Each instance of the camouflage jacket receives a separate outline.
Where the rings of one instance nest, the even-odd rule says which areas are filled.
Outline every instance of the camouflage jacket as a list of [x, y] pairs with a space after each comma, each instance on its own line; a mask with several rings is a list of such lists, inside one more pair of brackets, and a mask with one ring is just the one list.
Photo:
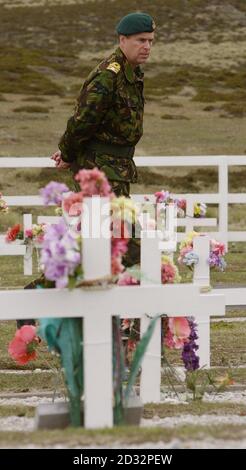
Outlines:
[[[133, 69], [119, 47], [110, 57], [99, 64], [89, 75], [80, 91], [74, 115], [68, 120], [66, 130], [60, 141], [59, 146], [64, 161], [71, 163], [71, 168], [75, 172], [80, 168], [92, 168], [96, 166], [104, 171], [109, 180], [134, 182], [138, 179], [135, 165], [132, 159], [134, 152], [134, 147], [142, 136], [143, 130], [143, 112], [144, 108], [143, 85], [143, 74], [139, 66]], [[130, 147], [129, 155], [121, 154], [117, 149], [124, 149]], [[97, 142], [97, 148], [93, 150], [93, 142]], [[99, 149], [101, 143], [107, 148]], [[108, 145], [112, 145], [112, 149], [107, 149]]]

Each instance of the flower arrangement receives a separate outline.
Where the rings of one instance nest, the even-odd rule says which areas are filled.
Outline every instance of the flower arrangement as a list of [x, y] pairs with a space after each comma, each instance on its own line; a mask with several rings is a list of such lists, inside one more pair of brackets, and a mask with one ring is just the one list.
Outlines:
[[35, 360], [37, 357], [37, 349], [39, 342], [40, 344], [40, 339], [37, 335], [37, 330], [35, 326], [31, 325], [24, 325], [19, 329], [17, 330], [14, 337], [10, 343], [8, 349], [10, 356], [20, 365], [24, 365], [31, 361]]
[[[193, 242], [194, 238], [198, 236], [202, 236], [204, 234], [193, 231], [189, 233], [185, 239], [180, 243], [180, 251], [179, 255], [178, 262], [192, 269], [193, 269], [194, 265], [198, 263], [198, 258], [197, 254], [193, 250]], [[213, 239], [210, 239], [210, 252], [208, 261], [210, 268], [216, 268], [222, 271], [224, 271], [226, 267], [226, 262], [224, 258], [225, 252], [225, 246], [224, 244]]]
[[177, 208], [177, 214], [181, 217], [183, 217], [185, 213], [186, 205], [186, 200], [184, 199], [176, 199], [172, 198], [169, 191], [162, 190], [157, 192], [154, 195], [156, 204], [162, 204], [165, 206], [164, 207], [171, 203], [174, 203]]
[[24, 234], [21, 224], [16, 224], [12, 227], [9, 227], [6, 233], [5, 237], [5, 241], [8, 243], [14, 242], [16, 240], [20, 240], [26, 245], [30, 244], [37, 245], [41, 244], [43, 242], [44, 236], [46, 229], [46, 224], [34, 224], [31, 229], [26, 229]]
[[[162, 204], [167, 205], [171, 203], [175, 204], [177, 208], [177, 212], [178, 216], [182, 217], [186, 216], [186, 200], [184, 199], [173, 198], [170, 194], [169, 191], [162, 190], [155, 193], [156, 204]], [[197, 218], [206, 216], [207, 208], [206, 204], [204, 203], [195, 203], [194, 205], [193, 212], [193, 216]]]
[[[77, 193], [73, 193], [69, 192], [64, 199], [64, 193], [68, 193], [68, 188], [64, 185], [54, 182], [49, 183], [41, 192], [45, 205], [57, 203], [61, 205], [63, 200], [63, 209], [66, 215], [70, 217], [75, 217], [82, 216], [82, 203], [84, 198], [96, 195], [109, 198], [111, 202], [112, 220], [111, 253], [111, 267], [112, 277], [111, 281], [116, 281], [119, 273], [123, 272], [124, 268], [122, 262], [122, 258], [127, 251], [129, 236], [125, 222], [130, 221], [135, 217], [135, 211], [133, 203], [124, 197], [116, 198], [113, 192], [104, 173], [95, 168], [91, 170], [80, 170], [76, 176], [76, 180], [80, 187], [81, 191]], [[80, 229], [81, 223], [75, 225], [75, 230], [69, 230], [64, 219], [56, 225], [47, 227], [43, 240], [41, 256], [41, 265], [46, 279], [54, 282], [56, 287], [61, 288], [67, 287], [72, 288], [80, 285], [83, 280], [83, 274], [81, 270], [81, 242]]]
[[8, 207], [6, 201], [3, 199], [2, 194], [0, 191], [0, 213], [3, 213], [4, 214], [8, 212]]

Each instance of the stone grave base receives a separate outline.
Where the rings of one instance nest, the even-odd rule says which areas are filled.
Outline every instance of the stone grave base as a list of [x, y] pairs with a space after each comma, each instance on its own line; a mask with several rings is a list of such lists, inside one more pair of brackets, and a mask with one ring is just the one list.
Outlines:
[[[69, 426], [70, 422], [69, 409], [68, 402], [60, 402], [56, 403], [46, 403], [38, 405], [36, 412], [35, 420], [35, 424], [37, 429], [63, 429]], [[141, 419], [143, 408], [142, 402], [139, 397], [135, 396], [131, 396], [128, 401], [127, 406], [123, 407], [124, 413], [124, 424], [129, 425], [139, 425]], [[82, 401], [81, 403], [81, 421], [83, 424], [84, 418], [84, 406]]]

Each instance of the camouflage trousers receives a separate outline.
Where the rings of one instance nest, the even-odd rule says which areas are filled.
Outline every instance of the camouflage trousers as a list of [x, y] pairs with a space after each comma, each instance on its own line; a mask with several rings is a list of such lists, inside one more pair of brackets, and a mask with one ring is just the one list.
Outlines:
[[120, 196], [130, 197], [130, 184], [129, 182], [119, 181], [111, 181], [109, 180], [112, 190], [118, 198]]

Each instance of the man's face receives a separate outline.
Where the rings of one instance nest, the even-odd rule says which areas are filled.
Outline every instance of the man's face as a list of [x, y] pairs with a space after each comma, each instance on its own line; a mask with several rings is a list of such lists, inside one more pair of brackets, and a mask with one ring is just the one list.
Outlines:
[[149, 57], [152, 44], [154, 37], [154, 32], [150, 33], [146, 32], [147, 33], [141, 33], [133, 35], [127, 36], [120, 35], [120, 47], [123, 52], [128, 60], [134, 67], [141, 64], [145, 63]]

